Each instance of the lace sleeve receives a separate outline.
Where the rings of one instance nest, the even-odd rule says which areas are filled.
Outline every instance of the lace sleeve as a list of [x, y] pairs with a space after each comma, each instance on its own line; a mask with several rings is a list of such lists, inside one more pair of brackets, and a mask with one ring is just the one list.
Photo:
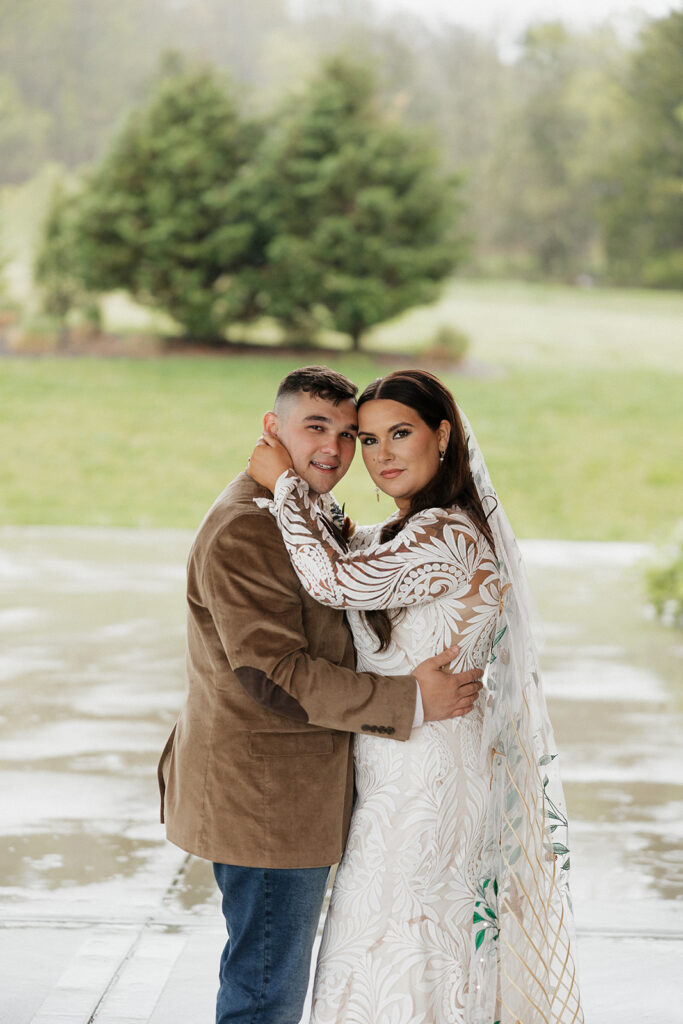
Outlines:
[[408, 525], [392, 540], [345, 552], [328, 529], [320, 512], [309, 497], [307, 484], [290, 470], [277, 480], [273, 501], [255, 499], [261, 504], [267, 506], [276, 518], [293, 565], [305, 589], [319, 602], [338, 608], [371, 609], [389, 609], [425, 603], [452, 594], [468, 594], [473, 578], [487, 561], [489, 571], [478, 577], [484, 586], [487, 575], [495, 576], [497, 571], [491, 551], [466, 514], [457, 510], [429, 509], [413, 517]]

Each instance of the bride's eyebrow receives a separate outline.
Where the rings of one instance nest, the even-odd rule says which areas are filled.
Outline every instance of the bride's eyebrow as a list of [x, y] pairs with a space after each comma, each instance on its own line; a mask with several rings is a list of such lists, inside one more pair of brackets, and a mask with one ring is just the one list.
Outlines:
[[[414, 425], [412, 422], [405, 421], [391, 426], [392, 427], [387, 428], [387, 434], [399, 428], [404, 427], [413, 427]], [[358, 434], [359, 437], [364, 436], [369, 436], [373, 437], [376, 436], [374, 433], [367, 431], [359, 431]]]

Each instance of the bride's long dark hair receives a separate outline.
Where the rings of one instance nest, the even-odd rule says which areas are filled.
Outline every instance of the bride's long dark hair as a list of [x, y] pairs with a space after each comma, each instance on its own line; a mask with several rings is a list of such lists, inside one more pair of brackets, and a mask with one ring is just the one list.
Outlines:
[[[406, 512], [383, 527], [380, 536], [380, 542], [391, 540], [416, 513], [429, 508], [457, 506], [467, 512], [477, 528], [494, 549], [493, 536], [471, 474], [465, 433], [453, 396], [437, 377], [427, 371], [415, 369], [394, 372], [369, 384], [358, 399], [358, 408], [369, 401], [382, 399], [395, 401], [413, 409], [431, 430], [435, 431], [443, 420], [447, 420], [451, 427], [449, 440], [443, 458], [436, 473], [421, 490], [414, 495]], [[386, 650], [390, 641], [392, 630], [392, 618], [386, 610], [365, 611], [366, 621], [378, 638], [380, 651]]]

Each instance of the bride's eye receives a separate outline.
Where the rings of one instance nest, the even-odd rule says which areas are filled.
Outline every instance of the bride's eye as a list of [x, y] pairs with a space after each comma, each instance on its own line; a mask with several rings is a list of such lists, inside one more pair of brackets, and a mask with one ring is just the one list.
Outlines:
[[376, 439], [373, 437], [362, 437], [361, 440], [361, 445], [368, 446], [376, 443]]
[[393, 435], [393, 439], [400, 439], [406, 437], [410, 435], [411, 431], [406, 429], [400, 429], [395, 431]]

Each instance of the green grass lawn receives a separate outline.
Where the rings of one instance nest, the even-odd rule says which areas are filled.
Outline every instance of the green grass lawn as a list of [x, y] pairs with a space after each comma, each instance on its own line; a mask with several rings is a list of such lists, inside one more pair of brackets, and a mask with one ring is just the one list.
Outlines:
[[474, 281], [454, 279], [444, 289], [441, 299], [433, 305], [412, 310], [389, 324], [376, 328], [368, 340], [375, 347], [413, 347], [433, 335], [436, 324], [450, 324], [464, 330], [473, 341], [472, 357], [489, 364], [532, 368], [540, 365], [560, 369], [569, 366], [598, 370], [610, 370], [615, 367], [654, 368], [683, 373], [683, 293], [601, 288], [585, 288], [514, 281]]
[[[270, 407], [278, 380], [299, 361], [273, 353], [267, 356], [169, 358], [153, 360], [4, 358], [0, 362], [0, 521], [4, 524], [58, 524], [124, 526], [195, 527], [224, 483], [241, 470], [260, 431], [261, 413]], [[609, 368], [544, 361], [506, 365], [503, 375], [443, 375], [468, 415], [486, 453], [493, 478], [515, 528], [521, 537], [651, 540], [661, 537], [681, 514], [683, 410], [681, 374], [659, 365], [659, 354], [651, 344], [651, 365], [613, 364]], [[386, 498], [378, 505], [359, 456], [337, 494], [353, 515], [366, 522], [381, 518], [392, 509]], [[369, 358], [329, 354], [327, 360], [362, 385], [388, 370]]]

